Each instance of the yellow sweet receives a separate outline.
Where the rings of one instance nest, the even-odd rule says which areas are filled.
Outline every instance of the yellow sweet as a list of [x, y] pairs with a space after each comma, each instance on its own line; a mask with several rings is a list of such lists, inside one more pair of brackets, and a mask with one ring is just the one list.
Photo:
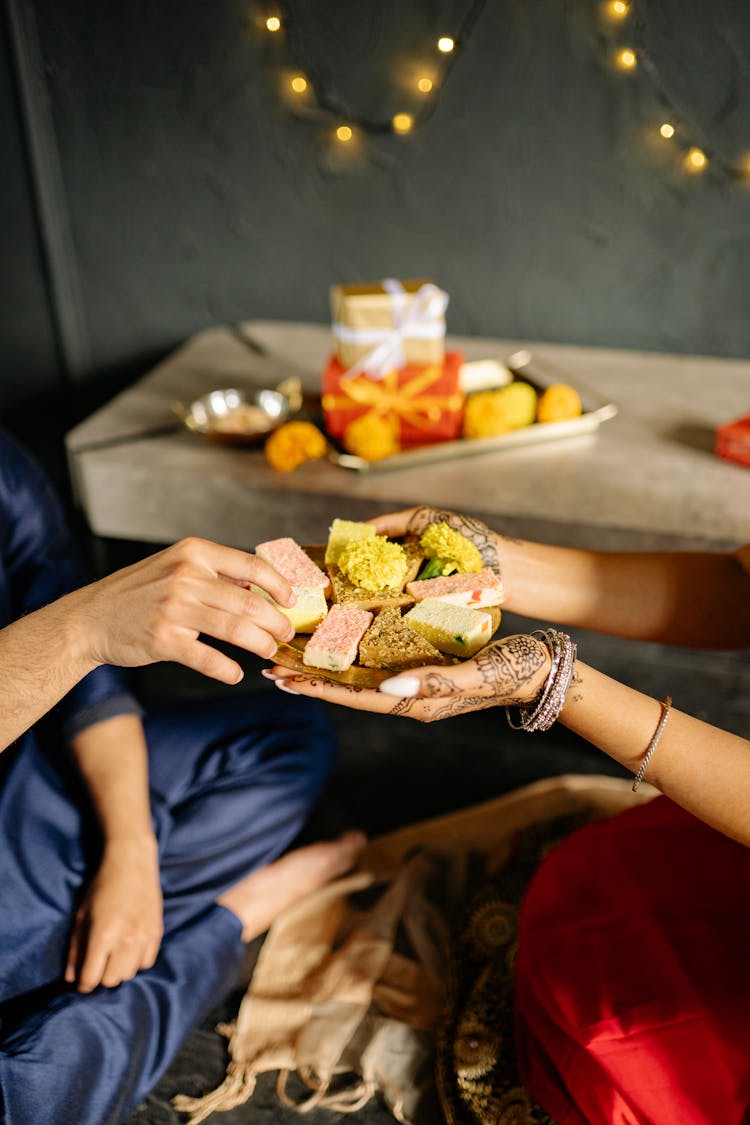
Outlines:
[[440, 558], [455, 561], [459, 573], [479, 572], [483, 567], [483, 560], [476, 546], [467, 538], [453, 529], [446, 522], [429, 525], [420, 539], [420, 545], [427, 558]]
[[367, 413], [352, 421], [345, 429], [342, 440], [345, 447], [349, 452], [368, 461], [377, 461], [398, 453], [400, 448], [398, 437], [393, 423], [375, 413]]
[[363, 539], [375, 535], [375, 529], [373, 525], [357, 521], [351, 521], [338, 518], [334, 518], [330, 526], [325, 555], [325, 564], [337, 565], [341, 553], [346, 545], [353, 540]]
[[264, 450], [267, 461], [271, 468], [283, 472], [291, 472], [306, 461], [325, 457], [327, 452], [327, 444], [323, 435], [314, 424], [304, 421], [293, 421], [280, 425], [267, 439]]
[[389, 587], [401, 588], [405, 579], [408, 567], [408, 561], [405, 551], [399, 544], [389, 541], [386, 536], [372, 536], [364, 539], [350, 541], [341, 552], [338, 562], [339, 569], [355, 586], [368, 591], [378, 591]]
[[530, 384], [517, 380], [501, 388], [480, 392], [469, 396], [466, 403], [464, 416], [463, 433], [464, 438], [485, 438], [498, 436], [509, 431], [527, 426], [535, 421], [537, 406], [537, 393]]
[[554, 384], [547, 388], [541, 395], [538, 403], [536, 420], [540, 423], [544, 423], [571, 419], [580, 416], [582, 412], [582, 403], [576, 390], [568, 385], [564, 384]]

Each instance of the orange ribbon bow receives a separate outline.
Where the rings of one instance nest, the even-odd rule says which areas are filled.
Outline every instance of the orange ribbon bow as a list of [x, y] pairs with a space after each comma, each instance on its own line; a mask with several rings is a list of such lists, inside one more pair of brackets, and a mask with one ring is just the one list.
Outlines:
[[463, 402], [463, 393], [426, 396], [422, 393], [441, 377], [442, 368], [432, 364], [399, 386], [397, 371], [393, 370], [376, 382], [360, 374], [353, 378], [342, 377], [340, 383], [341, 395], [325, 394], [322, 399], [323, 410], [329, 411], [351, 407], [352, 403], [370, 408], [366, 412], [401, 420], [422, 428], [438, 421], [444, 412], [459, 410]]

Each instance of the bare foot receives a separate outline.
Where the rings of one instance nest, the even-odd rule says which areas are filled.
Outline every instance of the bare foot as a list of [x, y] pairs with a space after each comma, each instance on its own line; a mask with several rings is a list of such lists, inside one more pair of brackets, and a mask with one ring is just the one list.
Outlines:
[[278, 915], [299, 899], [345, 873], [353, 867], [366, 843], [366, 837], [360, 831], [348, 831], [335, 841], [318, 843], [294, 850], [272, 863], [253, 872], [221, 895], [217, 901], [239, 917], [243, 925], [242, 938], [246, 943], [265, 932]]

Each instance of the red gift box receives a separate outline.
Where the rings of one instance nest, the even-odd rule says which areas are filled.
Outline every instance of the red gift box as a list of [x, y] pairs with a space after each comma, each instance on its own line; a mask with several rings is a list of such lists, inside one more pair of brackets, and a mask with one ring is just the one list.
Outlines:
[[719, 427], [716, 432], [715, 452], [721, 457], [741, 464], [750, 467], [750, 415], [748, 415]]
[[397, 423], [402, 448], [450, 440], [460, 437], [465, 396], [459, 385], [459, 374], [464, 356], [455, 352], [445, 353], [443, 365], [409, 366], [389, 373], [377, 381], [362, 374], [347, 378], [347, 370], [336, 356], [331, 357], [322, 375], [322, 404], [327, 430], [332, 437], [340, 438], [349, 424], [362, 415], [372, 413], [377, 416]]

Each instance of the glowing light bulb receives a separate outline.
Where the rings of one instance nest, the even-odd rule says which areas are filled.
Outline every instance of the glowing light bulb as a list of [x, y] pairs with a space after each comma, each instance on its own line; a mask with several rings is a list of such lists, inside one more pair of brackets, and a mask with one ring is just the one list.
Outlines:
[[623, 48], [617, 52], [615, 57], [618, 67], [624, 70], [631, 70], [635, 68], [637, 64], [637, 57], [634, 51], [630, 48]]
[[455, 42], [453, 38], [446, 36], [438, 38], [437, 45], [438, 50], [442, 53], [449, 53], [453, 51], [455, 46]]
[[429, 93], [433, 87], [433, 83], [431, 79], [427, 77], [420, 77], [417, 82], [417, 89], [422, 93]]
[[675, 128], [670, 122], [665, 122], [660, 126], [659, 131], [661, 136], [666, 139], [671, 139], [675, 133]]
[[345, 143], [351, 141], [353, 134], [352, 128], [347, 125], [340, 125], [336, 130], [336, 137], [340, 142]]
[[406, 113], [397, 113], [392, 120], [392, 125], [394, 132], [401, 134], [409, 133], [412, 129], [413, 125], [413, 117]]
[[291, 80], [290, 85], [293, 92], [297, 94], [302, 94], [308, 89], [308, 83], [304, 76], [300, 75], [295, 75]]
[[266, 29], [270, 32], [276, 32], [280, 30], [281, 26], [281, 19], [277, 16], [269, 16], [266, 20]]
[[630, 4], [625, 0], [610, 0], [606, 5], [606, 11], [609, 17], [616, 20], [621, 20], [626, 18], [630, 11]]
[[708, 161], [705, 152], [701, 149], [694, 146], [689, 149], [686, 155], [686, 164], [690, 170], [701, 171], [706, 167]]

